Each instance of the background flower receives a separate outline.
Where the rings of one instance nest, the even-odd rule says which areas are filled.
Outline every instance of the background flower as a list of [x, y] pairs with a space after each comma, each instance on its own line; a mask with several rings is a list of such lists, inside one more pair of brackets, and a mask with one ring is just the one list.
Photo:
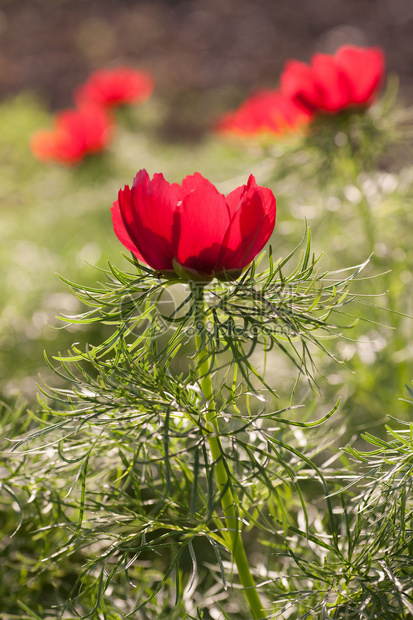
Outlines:
[[152, 77], [147, 73], [133, 69], [129, 67], [119, 67], [114, 69], [100, 70], [92, 74], [86, 82], [75, 91], [75, 100], [79, 105], [88, 102], [108, 107], [112, 107], [143, 102], [151, 95], [154, 85]]
[[310, 65], [293, 60], [287, 62], [281, 77], [281, 90], [284, 95], [291, 98], [299, 105], [312, 112], [320, 111], [334, 113], [352, 106], [359, 106], [366, 107], [374, 101], [383, 78], [385, 65], [383, 52], [378, 48], [362, 48], [354, 46], [341, 46], [333, 56], [322, 54], [313, 55]]
[[277, 90], [263, 90], [257, 92], [247, 99], [238, 109], [223, 116], [217, 126], [218, 132], [238, 134], [242, 136], [250, 136], [267, 133], [279, 135], [292, 130], [297, 129], [306, 124], [312, 117], [311, 112], [305, 109], [290, 98], [286, 97]]
[[84, 105], [76, 109], [64, 111], [56, 115], [53, 130], [40, 130], [33, 135], [31, 141], [31, 148], [34, 155], [41, 161], [56, 161], [68, 165], [75, 164], [82, 160], [87, 154], [96, 153], [106, 148], [111, 138], [111, 122], [105, 111], [100, 107], [88, 105]]
[[113, 204], [112, 213], [114, 229], [120, 241], [141, 260], [160, 272], [177, 272], [181, 277], [186, 274], [189, 278], [210, 280], [215, 276], [239, 276], [243, 268], [249, 265], [268, 240], [275, 226], [276, 202], [271, 190], [257, 186], [253, 175], [249, 177], [247, 185], [239, 187], [225, 197], [206, 179], [198, 173], [186, 177], [181, 184], [169, 184], [161, 174], [154, 174], [152, 182], [144, 169], [135, 176], [132, 188], [126, 187], [119, 192], [119, 199]]

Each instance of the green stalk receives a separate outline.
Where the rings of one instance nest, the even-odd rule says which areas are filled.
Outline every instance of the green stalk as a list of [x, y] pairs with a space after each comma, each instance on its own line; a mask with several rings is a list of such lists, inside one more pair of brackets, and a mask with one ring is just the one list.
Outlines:
[[204, 293], [202, 285], [195, 285], [192, 290], [194, 294], [196, 307], [195, 314], [197, 329], [195, 340], [198, 353], [198, 371], [200, 379], [200, 384], [204, 397], [209, 404], [206, 416], [206, 428], [208, 432], [208, 441], [215, 468], [215, 473], [218, 489], [221, 495], [221, 504], [227, 529], [226, 542], [229, 548], [234, 562], [237, 567], [240, 581], [243, 587], [248, 604], [254, 620], [264, 620], [265, 616], [255, 583], [251, 573], [241, 534], [241, 523], [237, 517], [234, 498], [232, 493], [229, 475], [230, 465], [226, 462], [220, 439], [210, 370], [210, 357], [200, 334], [199, 326], [206, 323], [203, 316], [204, 302]]

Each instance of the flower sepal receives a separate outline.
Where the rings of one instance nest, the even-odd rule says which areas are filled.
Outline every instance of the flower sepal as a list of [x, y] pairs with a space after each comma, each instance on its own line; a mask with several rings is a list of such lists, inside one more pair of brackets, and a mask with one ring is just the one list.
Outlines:
[[182, 265], [173, 257], [172, 262], [175, 273], [178, 277], [186, 282], [195, 282], [199, 284], [207, 284], [211, 282], [214, 278], [216, 274], [209, 274], [197, 271], [197, 270]]
[[225, 268], [220, 272], [215, 274], [215, 277], [222, 282], [231, 282], [236, 280], [251, 266], [249, 265], [241, 269], [239, 268], [230, 269], [226, 270]]

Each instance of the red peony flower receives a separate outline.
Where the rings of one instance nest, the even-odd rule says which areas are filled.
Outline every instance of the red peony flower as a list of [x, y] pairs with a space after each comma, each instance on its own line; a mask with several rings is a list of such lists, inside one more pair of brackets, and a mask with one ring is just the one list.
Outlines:
[[322, 54], [317, 54], [312, 57], [311, 65], [293, 60], [287, 62], [281, 77], [281, 90], [284, 95], [291, 98], [299, 105], [311, 112], [321, 112], [334, 113], [349, 107], [367, 107], [374, 101], [384, 75], [384, 54], [379, 48], [363, 48], [352, 46], [341, 46], [333, 56]]
[[85, 83], [75, 91], [75, 100], [79, 105], [88, 102], [100, 105], [104, 107], [114, 107], [126, 104], [133, 104], [145, 101], [151, 95], [154, 85], [152, 77], [148, 74], [128, 67], [120, 67], [115, 69], [102, 70], [94, 72]]
[[111, 137], [111, 124], [108, 116], [102, 108], [95, 106], [85, 105], [77, 109], [63, 111], [56, 116], [53, 130], [41, 130], [32, 135], [31, 148], [33, 153], [40, 161], [56, 161], [68, 165], [76, 164], [87, 154], [102, 151], [108, 144]]
[[246, 100], [238, 109], [223, 116], [218, 125], [218, 132], [238, 134], [244, 136], [253, 136], [259, 134], [269, 133], [278, 135], [298, 128], [307, 123], [312, 118], [312, 114], [301, 106], [297, 105], [292, 99], [286, 97], [276, 90], [263, 90], [257, 92]]
[[136, 176], [131, 187], [127, 186], [119, 192], [119, 199], [112, 206], [112, 216], [115, 233], [124, 246], [134, 254], [138, 260], [167, 275], [174, 272], [184, 279], [199, 281], [211, 281], [215, 276], [225, 279], [234, 279], [240, 276], [244, 268], [249, 265], [268, 240], [275, 226], [276, 202], [271, 190], [258, 186], [251, 174], [247, 184], [237, 188], [225, 197], [206, 179], [197, 173], [184, 179], [181, 185], [176, 183], [169, 184], [161, 174], [155, 174], [151, 182], [147, 170], [140, 170]]

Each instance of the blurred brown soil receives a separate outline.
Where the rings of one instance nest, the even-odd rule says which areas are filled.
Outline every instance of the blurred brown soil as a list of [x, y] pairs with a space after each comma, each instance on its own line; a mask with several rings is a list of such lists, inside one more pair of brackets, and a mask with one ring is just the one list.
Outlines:
[[407, 101], [413, 100], [413, 0], [195, 0], [189, 1], [153, 0], [0, 0], [0, 99], [5, 98], [22, 90], [35, 92], [54, 110], [70, 106], [72, 91], [96, 68], [126, 63], [149, 71], [155, 76], [157, 93], [170, 104], [170, 116], [179, 117], [179, 108], [190, 107], [192, 98], [219, 91], [222, 95], [222, 109], [258, 87], [275, 87], [285, 61], [290, 57], [308, 61], [315, 51], [333, 52], [340, 44], [347, 43], [382, 47], [386, 53], [388, 71], [397, 73], [400, 77], [402, 94]]

